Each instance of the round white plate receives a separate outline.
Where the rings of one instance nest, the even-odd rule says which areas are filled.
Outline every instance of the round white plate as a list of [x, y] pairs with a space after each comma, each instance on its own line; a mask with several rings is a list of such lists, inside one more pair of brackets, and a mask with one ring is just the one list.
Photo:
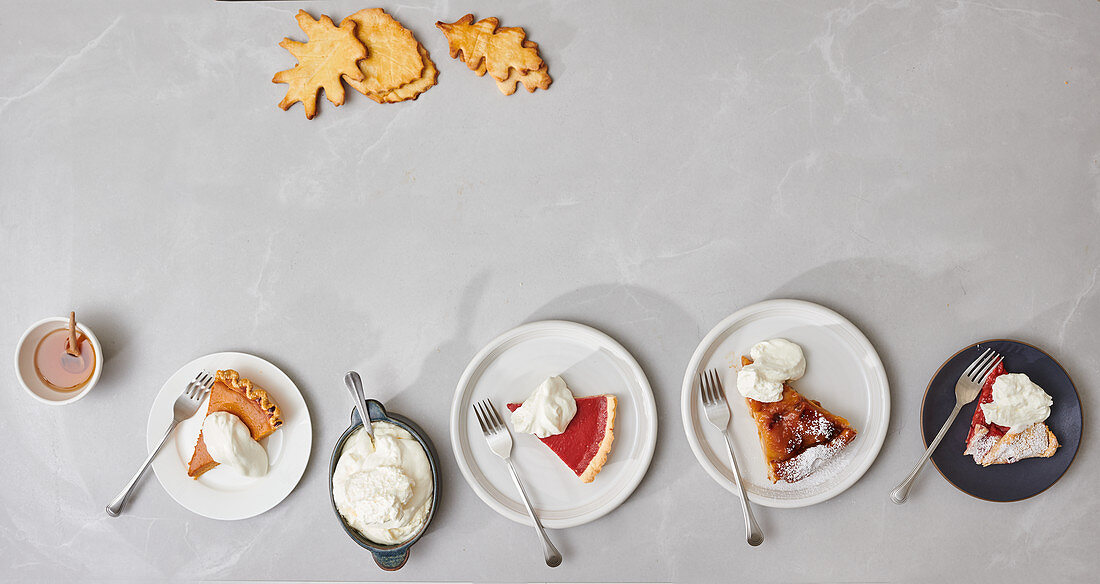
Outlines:
[[451, 413], [451, 444], [461, 472], [475, 493], [492, 509], [515, 522], [532, 525], [504, 462], [490, 451], [471, 408], [473, 403], [489, 397], [511, 430], [507, 403], [523, 402], [546, 378], [560, 374], [577, 397], [608, 394], [617, 396], [617, 412], [614, 427], [615, 440], [606, 464], [592, 483], [584, 484], [560, 459], [533, 435], [513, 432], [513, 461], [527, 486], [533, 504], [544, 526], [557, 529], [577, 526], [594, 520], [617, 508], [635, 489], [648, 469], [655, 448], [657, 428], [656, 408], [649, 382], [633, 357], [616, 341], [594, 328], [567, 321], [542, 321], [522, 325], [497, 337], [475, 356], [463, 374], [455, 392]]
[[[795, 300], [769, 300], [742, 309], [729, 316], [709, 332], [695, 351], [684, 377], [682, 393], [682, 416], [687, 438], [694, 454], [711, 477], [727, 489], [736, 494], [727, 448], [720, 434], [706, 419], [699, 392], [697, 374], [705, 369], [718, 368], [730, 403], [732, 416], [730, 431], [749, 498], [753, 503], [773, 507], [802, 507], [822, 502], [844, 491], [858, 480], [874, 461], [885, 438], [889, 419], [890, 401], [887, 378], [879, 357], [867, 338], [849, 321], [833, 311], [813, 303]], [[767, 477], [766, 466], [755, 425], [745, 402], [736, 389], [734, 365], [758, 342], [773, 338], [785, 338], [803, 346], [807, 362], [806, 375], [793, 384], [803, 395], [822, 404], [829, 411], [847, 419], [858, 432], [857, 438], [835, 458], [801, 481], [791, 484], [781, 481], [773, 485]]]
[[234, 369], [267, 391], [279, 406], [284, 422], [280, 429], [261, 441], [269, 455], [269, 473], [262, 478], [248, 478], [223, 465], [206, 472], [196, 480], [187, 475], [186, 469], [193, 452], [207, 407], [205, 400], [194, 417], [180, 423], [171, 438], [151, 464], [158, 479], [170, 496], [186, 508], [200, 515], [214, 519], [233, 520], [248, 518], [267, 511], [279, 503], [294, 489], [304, 472], [311, 451], [312, 429], [309, 413], [302, 395], [291, 379], [274, 365], [259, 357], [239, 352], [222, 352], [198, 358], [179, 369], [166, 382], [154, 400], [147, 426], [147, 447], [151, 451], [160, 440], [172, 420], [174, 401], [200, 371], [205, 370], [211, 374], [220, 369]]

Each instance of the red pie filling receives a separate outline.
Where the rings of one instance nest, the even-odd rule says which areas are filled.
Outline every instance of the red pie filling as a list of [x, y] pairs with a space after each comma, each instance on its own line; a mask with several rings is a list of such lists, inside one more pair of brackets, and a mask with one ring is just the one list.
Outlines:
[[[576, 398], [577, 412], [563, 433], [540, 439], [571, 469], [580, 477], [599, 450], [607, 429], [607, 396], [593, 396]], [[506, 405], [510, 411], [514, 411], [523, 404], [510, 403]]]
[[992, 390], [993, 385], [996, 378], [1006, 373], [1002, 362], [997, 365], [989, 374], [982, 388], [972, 420], [970, 432], [967, 439], [968, 444], [973, 437], [976, 427], [981, 426], [988, 428], [988, 435], [996, 438], [1006, 434], [1009, 428], [987, 422], [981, 405], [993, 401]]

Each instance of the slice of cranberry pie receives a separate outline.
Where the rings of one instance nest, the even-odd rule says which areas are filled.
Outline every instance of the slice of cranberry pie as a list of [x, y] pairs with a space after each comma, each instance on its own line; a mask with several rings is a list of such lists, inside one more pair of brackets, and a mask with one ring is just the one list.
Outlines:
[[[601, 395], [597, 396], [575, 398], [577, 410], [564, 432], [539, 439], [552, 451], [585, 483], [591, 483], [602, 469], [610, 451], [614, 437], [614, 429], [617, 401], [614, 395]], [[508, 403], [507, 408], [514, 413], [523, 403]]]
[[1027, 458], [1052, 456], [1060, 445], [1054, 434], [1044, 422], [1038, 422], [1017, 433], [1011, 433], [1009, 428], [986, 421], [982, 405], [993, 401], [993, 387], [995, 380], [1006, 372], [1002, 361], [991, 371], [982, 387], [971, 423], [964, 454], [973, 456], [976, 463], [985, 466], [996, 464], [1010, 464]]

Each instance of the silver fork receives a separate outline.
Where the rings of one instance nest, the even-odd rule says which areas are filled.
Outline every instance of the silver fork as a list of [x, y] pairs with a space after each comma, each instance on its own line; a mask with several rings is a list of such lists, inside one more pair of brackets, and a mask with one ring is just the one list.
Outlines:
[[522, 496], [525, 505], [529, 515], [533, 521], [544, 548], [545, 563], [550, 567], [558, 567], [562, 561], [562, 556], [548, 537], [531, 503], [523, 482], [512, 463], [510, 455], [513, 443], [510, 432], [489, 400], [485, 399], [473, 405], [473, 408], [489, 447], [491, 451], [506, 462], [513, 481]]
[[731, 415], [719, 374], [714, 368], [698, 374], [699, 383], [706, 416], [709, 422], [721, 432], [727, 444], [734, 481], [740, 492], [740, 501], [746, 527], [746, 541], [751, 546], [758, 546], [763, 542], [764, 538], [762, 531], [757, 523], [750, 507], [737, 462], [731, 438], [728, 431]]
[[107, 514], [112, 517], [119, 517], [123, 505], [133, 490], [138, 481], [153, 459], [165, 444], [175, 428], [180, 422], [193, 416], [198, 410], [214, 382], [214, 378], [207, 372], [201, 371], [176, 399], [173, 408], [173, 420], [157, 447], [149, 454], [142, 465], [123, 489], [106, 507]]
[[891, 500], [895, 503], [900, 505], [907, 500], [911, 486], [927, 461], [935, 450], [964, 405], [976, 399], [980, 392], [984, 381], [990, 372], [1003, 360], [1003, 356], [988, 347], [964, 372], [960, 377], [955, 387], [956, 404], [951, 413], [919, 461], [909, 474], [890, 494]]

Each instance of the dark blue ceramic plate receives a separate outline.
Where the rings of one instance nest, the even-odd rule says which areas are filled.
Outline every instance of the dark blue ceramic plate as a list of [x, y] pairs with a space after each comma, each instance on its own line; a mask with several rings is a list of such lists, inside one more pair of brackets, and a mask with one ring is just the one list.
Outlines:
[[1057, 361], [1036, 347], [1014, 340], [988, 340], [966, 347], [946, 361], [931, 380], [925, 393], [921, 414], [922, 434], [926, 447], [948, 417], [955, 404], [954, 388], [961, 374], [987, 346], [1005, 355], [1005, 369], [1011, 373], [1025, 373], [1053, 398], [1052, 412], [1046, 423], [1062, 445], [1052, 457], [1026, 459], [1012, 464], [981, 467], [971, 457], [963, 454], [972, 416], [977, 404], [975, 400], [963, 408], [931, 459], [938, 470], [950, 483], [969, 495], [989, 501], [1004, 502], [1019, 501], [1039, 494], [1057, 482], [1070, 466], [1077, 452], [1082, 434], [1082, 413], [1078, 394], [1069, 376]]

